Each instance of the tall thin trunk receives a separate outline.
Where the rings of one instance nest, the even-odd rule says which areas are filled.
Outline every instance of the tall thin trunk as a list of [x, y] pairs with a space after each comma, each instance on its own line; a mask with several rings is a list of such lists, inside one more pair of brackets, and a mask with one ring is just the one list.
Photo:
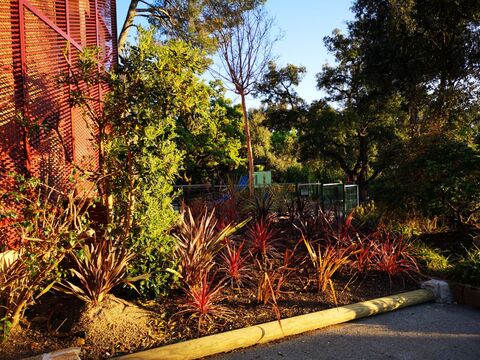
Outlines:
[[245, 94], [241, 92], [240, 96], [241, 98], [242, 112], [244, 124], [244, 129], [246, 140], [247, 148], [248, 170], [249, 190], [250, 196], [253, 196], [254, 190], [254, 166], [253, 153], [251, 143], [250, 127], [249, 126], [247, 113], [246, 104]]
[[125, 20], [121, 31], [119, 35], [118, 44], [118, 49], [119, 53], [125, 45], [130, 27], [132, 27], [134, 19], [137, 14], [137, 8], [139, 1], [140, 0], [131, 0], [127, 15]]

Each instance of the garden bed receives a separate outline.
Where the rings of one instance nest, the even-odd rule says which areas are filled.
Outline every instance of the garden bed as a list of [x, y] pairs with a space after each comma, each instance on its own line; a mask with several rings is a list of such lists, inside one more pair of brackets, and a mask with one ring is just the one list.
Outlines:
[[[121, 300], [108, 300], [101, 310], [91, 315], [94, 325], [90, 324], [90, 330], [78, 331], [78, 321], [85, 313], [82, 303], [72, 298], [54, 294], [44, 298], [27, 313], [27, 317], [21, 326], [0, 349], [2, 360], [17, 359], [63, 348], [75, 346], [82, 348], [81, 359], [99, 359], [143, 350], [189, 339], [275, 320], [276, 316], [271, 306], [258, 304], [253, 290], [244, 289], [238, 290], [227, 288], [222, 305], [234, 312], [233, 318], [228, 321], [218, 321], [208, 329], [200, 333], [195, 325], [185, 317], [173, 315], [178, 311], [175, 295], [158, 302], [137, 302], [131, 305]], [[335, 279], [338, 305], [345, 305], [415, 289], [418, 285], [412, 280], [404, 281], [400, 278], [393, 279], [391, 283], [386, 275], [373, 273], [362, 279], [351, 280], [351, 276], [347, 274], [339, 274]], [[278, 305], [282, 318], [290, 317], [330, 308], [335, 306], [331, 294], [308, 291], [296, 291], [301, 284], [292, 284], [286, 286]], [[139, 323], [124, 327], [125, 319], [131, 320], [137, 318]]]

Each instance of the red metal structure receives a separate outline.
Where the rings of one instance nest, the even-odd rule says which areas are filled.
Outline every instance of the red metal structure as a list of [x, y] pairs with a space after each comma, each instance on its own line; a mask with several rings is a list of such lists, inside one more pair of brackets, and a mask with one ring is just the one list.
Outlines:
[[[49, 184], [61, 189], [66, 186], [74, 163], [86, 167], [95, 167], [98, 163], [98, 155], [92, 140], [93, 125], [80, 109], [70, 106], [68, 86], [59, 84], [58, 79], [69, 70], [64, 54], [68, 44], [70, 50], [67, 55], [71, 63], [75, 62], [81, 50], [86, 47], [95, 46], [100, 48], [107, 67], [114, 65], [117, 59], [116, 36], [116, 15], [115, 0], [0, 0], [0, 187], [5, 188], [8, 184], [7, 175], [12, 172], [27, 173], [39, 178], [48, 179]], [[100, 98], [105, 90], [99, 87], [91, 96]], [[0, 216], [0, 246], [2, 242], [2, 220]], [[32, 128], [31, 124], [41, 124]]]

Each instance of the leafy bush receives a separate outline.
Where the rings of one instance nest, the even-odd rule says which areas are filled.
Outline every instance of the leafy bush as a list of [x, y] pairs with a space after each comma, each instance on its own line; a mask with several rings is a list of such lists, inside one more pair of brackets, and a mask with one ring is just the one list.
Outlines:
[[459, 224], [472, 223], [480, 210], [480, 193], [478, 189], [480, 185], [480, 153], [477, 147], [457, 140], [451, 136], [441, 136], [435, 135], [416, 138], [400, 147], [391, 163], [389, 169], [384, 171], [383, 177], [376, 185], [375, 197], [390, 204], [396, 209], [400, 203], [407, 210], [418, 210], [425, 216], [446, 215]]
[[174, 196], [173, 185], [178, 175], [185, 155], [180, 148], [179, 127], [185, 122], [190, 122], [192, 127], [196, 126], [196, 119], [204, 119], [210, 107], [210, 93], [207, 87], [198, 76], [206, 69], [208, 62], [202, 52], [181, 41], [159, 42], [154, 39], [153, 32], [140, 29], [138, 43], [127, 48], [118, 71], [109, 75], [111, 90], [105, 108], [112, 126], [108, 144], [109, 165], [112, 176], [111, 190], [114, 198], [113, 224], [119, 224], [118, 229], [114, 229], [113, 234], [126, 233], [126, 239], [133, 251], [139, 254], [128, 270], [129, 275], [136, 276], [146, 273], [153, 275], [140, 283], [140, 289], [144, 295], [158, 295], [166, 292], [174, 279], [168, 268], [174, 268], [173, 255], [176, 240], [167, 234], [179, 219], [171, 205]]
[[15, 224], [21, 234], [21, 246], [19, 250], [1, 254], [0, 263], [0, 338], [6, 339], [11, 329], [15, 328], [18, 324], [28, 306], [34, 303], [37, 298], [49, 291], [60, 278], [59, 264], [73, 249], [81, 237], [85, 237], [92, 230], [88, 228], [85, 215], [89, 207], [88, 192], [82, 199], [75, 199], [73, 190], [66, 194], [51, 188], [34, 179], [26, 180], [19, 176], [19, 182], [14, 195], [22, 209], [21, 222]]
[[363, 230], [368, 231], [374, 231], [380, 223], [382, 219], [383, 213], [378, 207], [376, 203], [373, 200], [366, 203], [360, 205], [353, 210], [353, 220], [356, 227]]
[[104, 238], [100, 239], [93, 239], [92, 243], [88, 245], [84, 245], [80, 251], [70, 253], [74, 263], [74, 267], [69, 270], [80, 283], [80, 287], [65, 279], [60, 285], [55, 287], [68, 294], [73, 295], [87, 303], [91, 303], [95, 306], [102, 302], [107, 294], [115, 287], [123, 283], [127, 283], [133, 287], [133, 282], [146, 277], [146, 275], [135, 278], [126, 279], [125, 274], [128, 265], [136, 255], [126, 248], [122, 243]]
[[451, 271], [452, 275], [456, 280], [469, 284], [473, 285], [480, 286], [480, 248], [476, 247], [467, 252], [467, 254], [458, 261], [453, 267]]
[[202, 333], [206, 326], [214, 323], [215, 318], [230, 319], [232, 318], [232, 312], [218, 303], [222, 298], [221, 291], [225, 286], [221, 284], [214, 285], [215, 276], [208, 277], [208, 273], [204, 273], [198, 280], [199, 282], [195, 284], [189, 284], [185, 290], [186, 294], [186, 298], [181, 302], [179, 306], [181, 310], [175, 315], [189, 314], [191, 319], [197, 318], [199, 333]]
[[215, 257], [221, 251], [224, 246], [223, 240], [245, 225], [246, 221], [235, 226], [231, 225], [225, 226], [222, 230], [218, 231], [216, 226], [215, 211], [209, 211], [206, 207], [200, 218], [195, 219], [192, 214], [189, 208], [181, 214], [181, 221], [174, 235], [177, 240], [177, 244], [175, 250], [175, 256], [178, 262], [178, 266], [183, 282], [190, 287], [201, 282], [202, 277], [209, 272], [215, 264]]
[[437, 249], [434, 249], [419, 241], [418, 241], [413, 244], [415, 252], [419, 258], [422, 265], [429, 271], [435, 273], [441, 273], [446, 274], [451, 267], [450, 257], [443, 254], [441, 250]]

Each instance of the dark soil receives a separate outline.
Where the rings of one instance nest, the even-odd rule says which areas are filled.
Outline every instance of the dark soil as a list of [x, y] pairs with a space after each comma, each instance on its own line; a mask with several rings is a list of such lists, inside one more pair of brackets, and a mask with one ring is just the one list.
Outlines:
[[[178, 310], [177, 306], [180, 296], [165, 298], [158, 302], [137, 302], [133, 304], [111, 297], [99, 309], [87, 309], [80, 301], [65, 296], [52, 294], [44, 297], [27, 313], [26, 319], [18, 330], [4, 344], [0, 344], [0, 359], [12, 360], [69, 347], [82, 347], [81, 359], [100, 359], [143, 350], [197, 337], [266, 322], [278, 320], [271, 305], [262, 305], [257, 303], [255, 289], [240, 289], [224, 288], [222, 305], [231, 310], [232, 318], [228, 320], [218, 319], [200, 332], [195, 321], [185, 316], [175, 315]], [[410, 290], [417, 288], [416, 282], [410, 279], [393, 278], [391, 282], [387, 276], [375, 273], [363, 278], [353, 278], [346, 274], [336, 276], [335, 283], [338, 305], [345, 305]], [[331, 293], [318, 293], [310, 286], [305, 290], [305, 284], [293, 279], [285, 288], [278, 302], [278, 307], [282, 318], [285, 318], [330, 308], [335, 306]]]

